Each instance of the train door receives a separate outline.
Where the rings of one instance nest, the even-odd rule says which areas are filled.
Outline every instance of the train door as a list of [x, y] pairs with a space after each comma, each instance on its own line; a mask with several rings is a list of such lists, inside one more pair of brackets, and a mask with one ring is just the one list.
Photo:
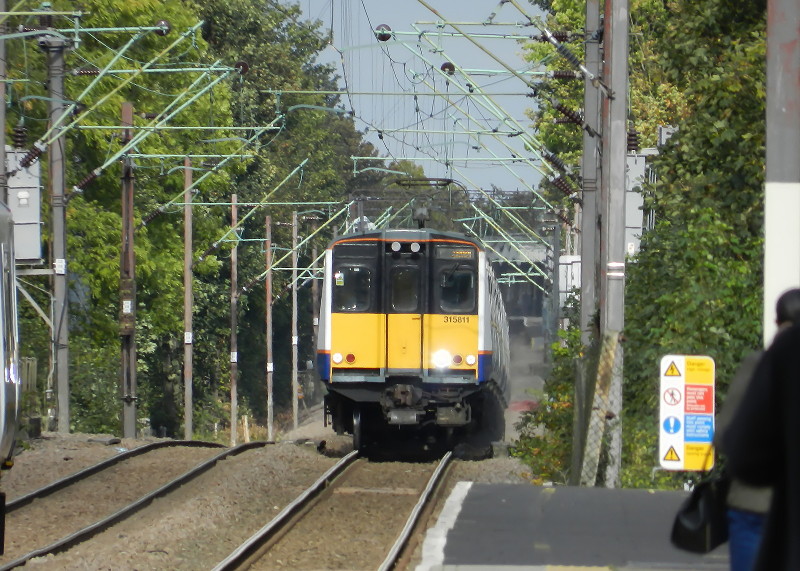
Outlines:
[[395, 242], [390, 244], [386, 256], [385, 281], [386, 347], [387, 374], [422, 375], [423, 308], [425, 303], [423, 285], [425, 278], [425, 255], [422, 245], [418, 243], [403, 243]]

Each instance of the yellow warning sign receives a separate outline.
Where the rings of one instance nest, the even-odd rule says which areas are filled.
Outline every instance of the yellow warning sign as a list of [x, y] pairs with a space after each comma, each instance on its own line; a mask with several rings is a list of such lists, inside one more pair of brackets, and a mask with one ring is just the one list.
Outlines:
[[715, 378], [715, 363], [710, 357], [704, 356], [687, 356], [685, 360], [685, 373], [686, 371], [685, 382], [688, 384], [704, 384], [713, 385]]
[[684, 470], [708, 471], [712, 469], [714, 464], [714, 457], [712, 443], [700, 443], [694, 444], [686, 443], [684, 449]]
[[670, 447], [666, 454], [664, 458], [664, 461], [680, 461], [680, 459], [674, 447], [670, 445]]
[[671, 377], [679, 377], [682, 375], [681, 374], [677, 366], [676, 366], [674, 361], [672, 362], [671, 362], [664, 375], [664, 376]]

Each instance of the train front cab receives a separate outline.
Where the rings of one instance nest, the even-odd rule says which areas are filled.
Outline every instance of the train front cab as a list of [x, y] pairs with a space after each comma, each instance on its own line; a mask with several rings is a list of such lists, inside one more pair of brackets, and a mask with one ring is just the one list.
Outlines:
[[327, 251], [326, 280], [323, 289], [323, 330], [320, 337], [319, 370], [329, 392], [326, 398], [326, 408], [336, 432], [352, 432], [357, 449], [368, 438], [397, 434], [404, 430], [416, 433], [437, 431], [448, 435], [473, 423], [473, 401], [491, 368], [491, 352], [482, 341], [485, 326], [480, 317], [485, 302], [481, 282], [486, 279], [482, 255], [475, 244], [463, 239], [432, 235], [423, 231], [396, 231], [392, 233], [343, 238]]

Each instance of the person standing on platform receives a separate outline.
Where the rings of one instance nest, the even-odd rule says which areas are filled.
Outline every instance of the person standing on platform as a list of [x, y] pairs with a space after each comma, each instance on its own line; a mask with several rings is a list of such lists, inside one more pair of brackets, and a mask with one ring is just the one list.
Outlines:
[[[722, 450], [727, 458], [727, 467], [733, 479], [752, 486], [770, 486], [773, 490], [753, 569], [768, 571], [800, 569], [800, 493], [800, 317], [800, 290], [794, 289], [783, 294], [778, 302], [778, 323], [795, 323], [780, 329], [772, 344], [759, 360], [751, 379], [720, 438]], [[735, 546], [731, 545], [731, 564], [735, 565], [734, 556]]]
[[[763, 526], [771, 499], [771, 487], [750, 486], [738, 479], [733, 479], [727, 499], [728, 504], [729, 550], [731, 571], [752, 571], [762, 534]], [[755, 351], [744, 358], [729, 386], [725, 400], [717, 417], [714, 438], [714, 445], [719, 448], [723, 437], [726, 433], [750, 383], [763, 351]], [[776, 310], [776, 322], [781, 332], [795, 323], [800, 323], [800, 288], [786, 291], [778, 300]]]

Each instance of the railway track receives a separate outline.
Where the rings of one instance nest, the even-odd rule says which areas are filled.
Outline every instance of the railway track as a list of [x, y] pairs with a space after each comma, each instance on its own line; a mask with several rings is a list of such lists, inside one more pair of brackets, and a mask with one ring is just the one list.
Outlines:
[[[436, 500], [451, 460], [450, 452], [437, 464], [380, 463], [368, 462], [352, 452], [340, 460], [274, 518], [217, 565], [213, 571], [289, 569], [317, 568], [324, 562], [327, 567], [393, 569], [401, 559], [422, 513]], [[380, 487], [373, 485], [376, 481], [381, 482]]]
[[[167, 494], [212, 468], [221, 460], [255, 448], [266, 446], [265, 442], [248, 443], [219, 452], [220, 444], [192, 441], [169, 441], [146, 446], [124, 453], [10, 501], [7, 506], [5, 554], [0, 558], [0, 571], [21, 566], [31, 559], [61, 552], [100, 533], [112, 525], [136, 513], [157, 498]], [[102, 497], [106, 490], [119, 488], [106, 485], [110, 478], [124, 478], [130, 474], [135, 474], [142, 464], [153, 462], [158, 464], [159, 477], [131, 486], [111, 499]], [[87, 496], [98, 498], [99, 509], [86, 500]]]

